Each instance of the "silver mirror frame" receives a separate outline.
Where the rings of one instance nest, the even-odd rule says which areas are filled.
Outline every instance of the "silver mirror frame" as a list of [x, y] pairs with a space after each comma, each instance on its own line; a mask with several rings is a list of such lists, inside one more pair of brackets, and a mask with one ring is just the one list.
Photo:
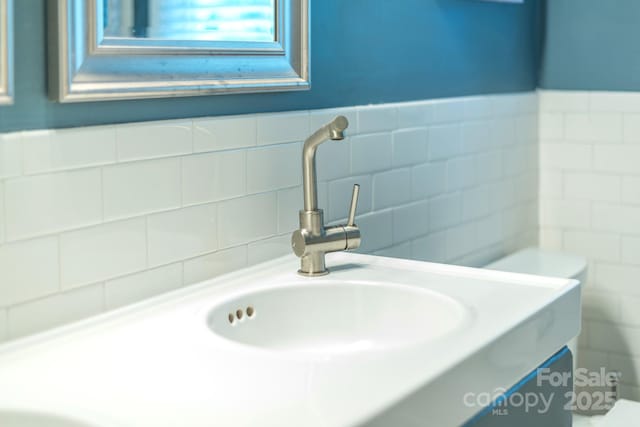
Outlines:
[[276, 40], [272, 43], [246, 43], [196, 42], [190, 45], [182, 41], [105, 38], [101, 30], [101, 2], [97, 0], [48, 0], [49, 39], [49, 98], [61, 102], [75, 102], [204, 95], [237, 93], [303, 90], [310, 88], [310, 51], [309, 0], [276, 0]]
[[0, 0], [0, 105], [13, 104], [13, 0]]

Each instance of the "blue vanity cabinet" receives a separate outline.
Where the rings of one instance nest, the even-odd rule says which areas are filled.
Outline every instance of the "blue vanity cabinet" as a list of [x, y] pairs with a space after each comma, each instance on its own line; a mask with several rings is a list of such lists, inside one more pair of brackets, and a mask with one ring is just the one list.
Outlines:
[[[572, 369], [573, 357], [569, 349], [565, 347], [511, 388], [504, 395], [504, 399], [484, 409], [462, 426], [465, 427], [572, 427], [572, 412], [566, 408], [570, 400], [570, 395], [573, 389]], [[552, 375], [556, 378], [565, 378], [558, 386], [547, 379]]]

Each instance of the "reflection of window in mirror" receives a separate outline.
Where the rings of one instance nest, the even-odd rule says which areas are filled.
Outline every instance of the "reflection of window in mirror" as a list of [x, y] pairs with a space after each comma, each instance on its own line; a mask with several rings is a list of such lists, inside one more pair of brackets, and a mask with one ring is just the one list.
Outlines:
[[176, 40], [229, 41], [256, 42], [275, 42], [275, 0], [104, 0], [104, 37], [128, 37]]

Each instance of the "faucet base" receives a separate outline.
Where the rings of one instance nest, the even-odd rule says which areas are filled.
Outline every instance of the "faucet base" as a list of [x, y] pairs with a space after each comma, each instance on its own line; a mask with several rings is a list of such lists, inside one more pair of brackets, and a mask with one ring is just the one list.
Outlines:
[[320, 276], [325, 275], [329, 273], [329, 271], [326, 267], [325, 260], [325, 256], [324, 252], [317, 251], [306, 255], [301, 257], [301, 267], [298, 271], [299, 274], [306, 276]]
[[329, 274], [329, 270], [327, 269], [323, 270], [325, 271], [315, 272], [306, 272], [300, 269], [296, 272], [298, 272], [298, 274], [306, 277], [314, 277], [323, 276]]
[[294, 254], [301, 258], [301, 267], [298, 273], [305, 276], [321, 276], [329, 273], [325, 263], [325, 253], [355, 249], [360, 246], [361, 238], [359, 228], [354, 224], [333, 226], [325, 228], [323, 224], [323, 213], [321, 209], [314, 211], [300, 211], [300, 228], [292, 233], [291, 243]]

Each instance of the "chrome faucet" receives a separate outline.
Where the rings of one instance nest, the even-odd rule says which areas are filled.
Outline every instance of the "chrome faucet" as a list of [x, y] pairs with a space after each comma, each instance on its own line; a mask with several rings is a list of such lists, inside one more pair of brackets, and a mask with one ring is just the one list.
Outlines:
[[318, 209], [316, 168], [315, 157], [318, 146], [326, 140], [344, 140], [344, 131], [348, 126], [348, 120], [343, 116], [338, 116], [311, 135], [304, 143], [302, 156], [303, 172], [304, 207], [299, 213], [300, 229], [294, 231], [291, 240], [293, 252], [301, 259], [301, 267], [298, 274], [309, 276], [316, 276], [328, 274], [325, 262], [325, 253], [359, 248], [361, 240], [360, 231], [355, 222], [355, 218], [359, 189], [359, 184], [354, 185], [347, 225], [325, 227], [322, 209]]

